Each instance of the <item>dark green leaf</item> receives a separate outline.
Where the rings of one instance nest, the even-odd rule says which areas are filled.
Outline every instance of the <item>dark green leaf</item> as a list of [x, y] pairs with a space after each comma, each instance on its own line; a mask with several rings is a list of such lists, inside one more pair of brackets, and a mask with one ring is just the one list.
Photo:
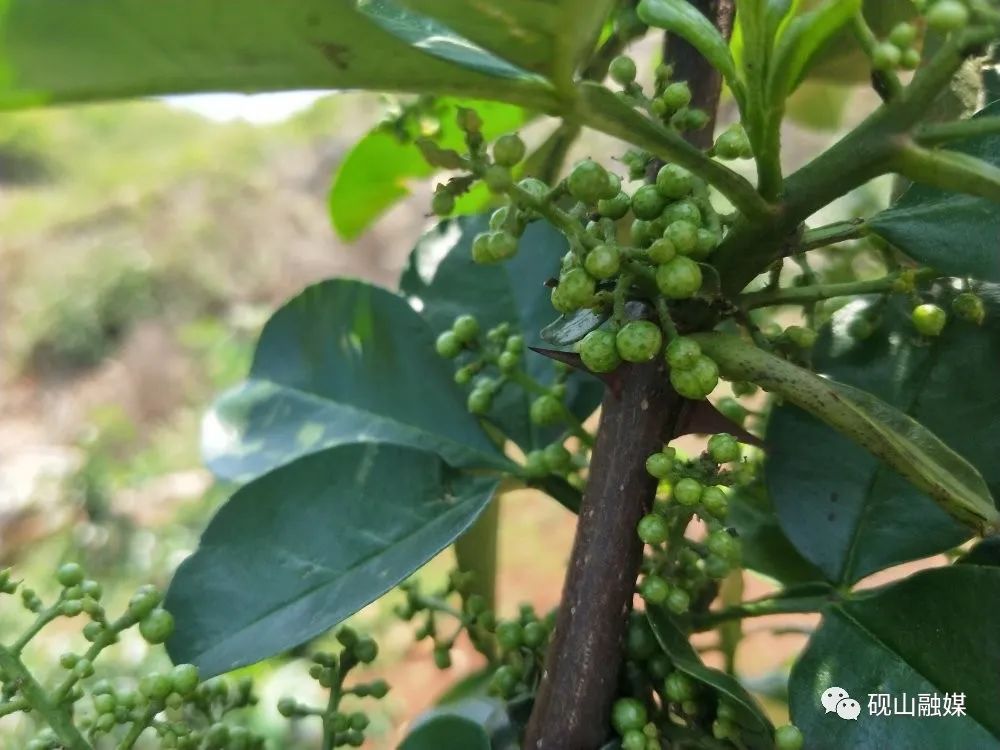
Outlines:
[[707, 666], [703, 663], [685, 635], [680, 630], [665, 611], [655, 607], [648, 607], [647, 617], [660, 645], [678, 670], [710, 688], [734, 707], [736, 714], [736, 720], [742, 730], [741, 738], [749, 750], [773, 750], [773, 726], [761, 707], [733, 676]]
[[639, 17], [646, 23], [657, 28], [665, 29], [682, 37], [701, 53], [724, 77], [738, 100], [742, 100], [744, 95], [743, 82], [737, 73], [735, 64], [727, 43], [713, 23], [693, 5], [686, 0], [641, 0], [638, 6]]
[[[941, 552], [963, 541], [970, 535], [920, 491], [861, 447], [792, 405], [776, 408], [769, 429], [768, 485], [784, 529], [794, 544], [834, 582], [850, 583], [890, 565]], [[867, 313], [867, 302], [858, 301], [839, 311], [816, 345], [814, 362], [819, 372], [872, 393], [920, 422], [980, 470], [991, 492], [1000, 492], [1000, 467], [995, 460], [1000, 422], [1000, 395], [992, 375], [1000, 355], [1000, 303], [992, 286], [986, 292], [989, 317], [982, 328], [954, 319], [941, 336], [929, 342], [916, 336], [909, 319], [907, 304], [888, 304], [881, 327], [869, 338], [858, 342], [847, 333], [852, 320]]]
[[[946, 191], [915, 183], [901, 197], [894, 206], [876, 215], [869, 222], [872, 229], [914, 259], [947, 274], [968, 277], [1000, 282], [1000, 212], [991, 200]], [[1000, 134], [954, 143], [954, 150], [1000, 166]], [[995, 116], [1000, 114], [1000, 102], [995, 102], [976, 116]]]
[[[381, 126], [368, 133], [346, 155], [334, 177], [329, 197], [329, 207], [334, 226], [341, 237], [352, 240], [367, 229], [384, 211], [409, 194], [409, 181], [432, 176], [437, 170], [430, 166], [414, 142], [404, 142], [388, 129]], [[492, 102], [450, 99], [439, 102], [434, 113], [440, 124], [440, 136], [434, 141], [440, 148], [464, 150], [464, 134], [457, 126], [455, 115], [458, 106], [475, 109], [483, 121], [483, 136], [488, 139], [516, 129], [524, 123], [527, 113], [519, 107]]]
[[267, 323], [259, 339], [248, 381], [218, 399], [203, 426], [203, 450], [210, 468], [224, 478], [246, 481], [299, 458], [339, 444], [363, 442], [390, 443], [434, 451], [454, 465], [510, 466], [466, 409], [464, 397], [454, 384], [451, 368], [435, 353], [433, 335], [425, 323], [402, 298], [382, 289], [352, 280], [334, 280], [312, 285], [277, 311]]
[[823, 573], [797, 550], [782, 530], [774, 508], [763, 482], [734, 491], [730, 497], [728, 521], [737, 531], [741, 540], [742, 560], [744, 566], [787, 585], [816, 581], [824, 578]]
[[768, 74], [768, 95], [772, 103], [782, 102], [799, 84], [816, 56], [838, 31], [846, 25], [861, 7], [861, 0], [825, 0], [814, 9], [793, 18], [776, 39], [773, 61]]
[[495, 478], [460, 473], [445, 466], [435, 454], [390, 445], [343, 445], [315, 453], [276, 470], [238, 490], [211, 521], [195, 553], [181, 564], [169, 588], [166, 605], [178, 624], [168, 647], [174, 661], [195, 663], [207, 677], [263, 659], [315, 637], [373, 601], [424, 564], [468, 528], [489, 502], [499, 481]]
[[[995, 708], [1000, 689], [1000, 628], [996, 628], [996, 613], [1000, 598], [1000, 569], [961, 565], [925, 571], [892, 586], [826, 607], [821, 625], [791, 673], [790, 692], [791, 719], [804, 732], [809, 750], [852, 750], [973, 748], [981, 750], [1000, 749], [1000, 715]], [[893, 698], [898, 708], [916, 701], [918, 695], [964, 694], [967, 716], [870, 715], [870, 695], [890, 694], [890, 714], [894, 714]], [[841, 719], [836, 713], [827, 713], [819, 701], [824, 691], [836, 685], [861, 705], [857, 721]]]
[[525, 69], [539, 73], [561, 84], [569, 82], [574, 71], [594, 47], [600, 29], [614, 4], [613, 0], [506, 0], [502, 3], [471, 3], [466, 0], [400, 0], [401, 4], [427, 16], [433, 17], [474, 43]]
[[[207, 3], [202, 0], [92, 0], [68, 3], [57, 0], [10, 0], [2, 9], [2, 53], [0, 57], [0, 110], [33, 105], [162, 94], [225, 91], [269, 91], [293, 89], [342, 89], [359, 88], [492, 96], [545, 107], [553, 102], [549, 87], [541, 81], [512, 76], [509, 71], [484, 63], [492, 59], [501, 67], [503, 61], [480, 51], [474, 66], [469, 47], [425, 28], [425, 36], [404, 41], [383, 29], [350, 0], [246, 0], [236, 5]], [[465, 55], [452, 55], [461, 65], [442, 59], [439, 48], [448, 44]]]
[[[411, 299], [436, 333], [449, 328], [458, 314], [475, 314], [483, 331], [502, 322], [510, 322], [513, 328], [522, 331], [528, 347], [542, 344], [540, 331], [554, 314], [545, 280], [559, 273], [560, 260], [567, 249], [565, 238], [547, 223], [537, 222], [530, 225], [521, 239], [518, 254], [511, 260], [497, 265], [482, 265], [472, 262], [470, 249], [473, 237], [488, 227], [488, 220], [484, 215], [443, 222], [422, 237], [414, 249], [400, 283], [402, 293]], [[524, 448], [543, 446], [557, 435], [552, 429], [541, 429], [529, 420], [530, 396], [520, 388], [507, 386], [498, 395], [490, 416], [505, 433]], [[567, 404], [578, 417], [585, 418], [595, 409], [604, 390], [599, 381], [583, 373], [572, 373], [567, 381]], [[552, 382], [554, 371], [551, 361], [527, 351], [524, 356], [529, 373], [543, 383]]]
[[[851, 28], [847, 26], [834, 35], [815, 56], [807, 74], [808, 79], [849, 85], [866, 84], [870, 81], [872, 69], [871, 60], [858, 43]], [[885, 38], [894, 26], [901, 22], [914, 20], [916, 11], [912, 0], [863, 0], [864, 18], [877, 37]], [[807, 8], [814, 8], [821, 0], [806, 0], [802, 5]]]
[[448, 748], [467, 750], [490, 750], [491, 746], [489, 735], [479, 724], [472, 720], [460, 716], [444, 714], [433, 717], [413, 730], [399, 746], [399, 750], [441, 750]]

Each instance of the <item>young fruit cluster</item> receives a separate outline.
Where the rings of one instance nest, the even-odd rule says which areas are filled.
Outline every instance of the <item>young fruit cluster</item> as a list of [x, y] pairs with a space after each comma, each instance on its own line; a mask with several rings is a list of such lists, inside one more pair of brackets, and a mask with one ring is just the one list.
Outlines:
[[490, 681], [489, 692], [508, 701], [533, 695], [540, 681], [547, 647], [555, 622], [555, 611], [540, 619], [532, 605], [521, 605], [518, 618], [498, 621], [495, 628], [495, 639], [499, 652], [498, 665]]
[[[159, 606], [163, 596], [153, 587], [143, 586], [131, 597], [123, 614], [111, 620], [101, 603], [103, 588], [97, 581], [87, 578], [81, 566], [70, 562], [59, 567], [54, 576], [61, 589], [56, 600], [47, 606], [35, 591], [13, 580], [10, 569], [0, 570], [0, 595], [19, 592], [23, 607], [35, 615], [22, 636], [9, 646], [0, 645], [3, 667], [0, 672], [0, 701], [6, 713], [29, 713], [50, 726], [25, 745], [30, 750], [52, 749], [87, 742], [96, 747], [103, 741], [113, 739], [116, 747], [127, 750], [148, 734], [156, 734], [160, 747], [194, 750], [204, 748], [243, 750], [263, 749], [264, 739], [240, 726], [221, 722], [225, 713], [255, 703], [251, 683], [242, 679], [233, 691], [225, 681], [201, 682], [197, 668], [188, 664], [175, 665], [169, 672], [145, 674], [133, 687], [124, 688], [103, 678], [92, 683], [96, 661], [128, 630], [135, 627], [149, 644], [161, 644], [173, 633], [173, 618]], [[39, 686], [20, 658], [26, 646], [51, 623], [61, 617], [74, 618], [85, 615], [88, 619], [81, 632], [89, 645], [82, 653], [67, 652], [58, 657], [63, 676], [54, 688]], [[67, 725], [62, 708], [53, 716], [51, 706], [75, 706], [73, 724]]]
[[872, 51], [872, 65], [876, 70], [889, 71], [900, 69], [914, 70], [919, 66], [921, 59], [920, 49], [916, 46], [918, 34], [916, 26], [907, 22], [901, 22], [892, 28], [887, 38], [875, 46]]
[[[630, 615], [626, 639], [626, 660], [618, 698], [612, 708], [612, 726], [620, 738], [621, 747], [636, 750], [651, 750], [662, 747], [662, 736], [676, 736], [676, 729], [683, 727], [702, 736], [709, 731], [718, 744], [698, 744], [697, 747], [744, 747], [740, 713], [732, 702], [675, 665], [661, 647], [645, 615], [634, 610]], [[775, 730], [775, 750], [802, 750], [802, 734], [794, 725], [786, 725]]]
[[[637, 527], [637, 535], [649, 549], [641, 567], [644, 573], [638, 591], [647, 604], [665, 607], [676, 615], [683, 615], [710, 585], [712, 580], [721, 580], [740, 562], [740, 541], [724, 524], [728, 511], [728, 494], [725, 486], [737, 480], [739, 473], [721, 468], [727, 464], [737, 464], [742, 459], [742, 447], [732, 435], [720, 432], [709, 439], [707, 449], [698, 460], [690, 462], [679, 461], [675, 449], [667, 447], [647, 458], [646, 471], [669, 487], [669, 499], [656, 501], [652, 512], [641, 518]], [[695, 544], [686, 539], [684, 532], [693, 515], [697, 515], [707, 527], [708, 534], [703, 544]]]
[[[451, 652], [463, 631], [477, 650], [489, 659], [494, 659], [493, 636], [497, 623], [495, 615], [481, 595], [474, 593], [474, 574], [455, 570], [450, 572], [445, 587], [430, 594], [424, 594], [416, 580], [405, 581], [399, 588], [405, 596], [405, 602], [394, 608], [394, 613], [404, 621], [420, 620], [414, 636], [418, 640], [431, 639], [433, 646], [433, 656], [435, 664], [439, 669], [449, 669], [452, 664]], [[457, 627], [449, 632], [443, 632], [440, 626], [442, 619], [457, 621]], [[461, 602], [456, 606], [450, 602], [455, 599]]]
[[651, 114], [669, 127], [678, 131], [698, 130], [704, 127], [710, 119], [704, 111], [689, 106], [692, 100], [692, 93], [686, 81], [674, 81], [674, 70], [672, 66], [660, 64], [654, 71], [654, 83], [652, 95], [648, 95], [644, 89], [637, 81], [637, 68], [633, 59], [622, 54], [611, 61], [608, 71], [611, 79], [622, 87], [620, 94], [621, 98], [631, 105]]
[[677, 337], [666, 347], [665, 356], [670, 372], [671, 383], [678, 394], [690, 399], [699, 400], [704, 398], [718, 386], [719, 375], [718, 368], [714, 361], [702, 352], [696, 341], [685, 337]]
[[389, 685], [382, 679], [346, 686], [346, 679], [351, 670], [359, 665], [372, 663], [379, 652], [375, 640], [365, 636], [359, 636], [351, 627], [343, 626], [336, 633], [336, 638], [343, 648], [339, 654], [325, 652], [314, 654], [309, 673], [323, 688], [330, 691], [330, 700], [321, 708], [307, 706], [290, 697], [282, 698], [278, 704], [278, 712], [290, 719], [319, 715], [323, 724], [325, 736], [331, 737], [333, 747], [360, 747], [365, 742], [365, 731], [371, 723], [368, 715], [363, 711], [345, 712], [340, 708], [344, 696], [381, 699], [389, 692]]

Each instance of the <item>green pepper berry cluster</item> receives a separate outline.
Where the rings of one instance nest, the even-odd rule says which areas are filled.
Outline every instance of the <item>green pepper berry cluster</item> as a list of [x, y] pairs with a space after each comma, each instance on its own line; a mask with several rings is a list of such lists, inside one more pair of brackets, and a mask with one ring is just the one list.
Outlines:
[[[405, 581], [399, 588], [405, 597], [405, 602], [394, 607], [395, 614], [405, 621], [419, 620], [419, 624], [415, 632], [416, 640], [430, 639], [433, 645], [433, 656], [436, 666], [441, 669], [449, 669], [452, 664], [451, 652], [458, 638], [465, 633], [474, 647], [489, 659], [493, 658], [494, 652], [492, 640], [496, 625], [496, 617], [481, 595], [474, 593], [474, 574], [455, 570], [450, 573], [444, 587], [428, 594], [423, 592], [416, 580]], [[449, 631], [442, 627], [442, 622], [447, 620], [455, 621], [455, 628]]]
[[[712, 581], [724, 578], [740, 561], [740, 541], [724, 524], [729, 509], [728, 486], [747, 481], [754, 475], [751, 467], [742, 461], [743, 446], [730, 434], [720, 433], [710, 437], [705, 453], [693, 461], [681, 461], [673, 448], [668, 447], [647, 457], [646, 469], [667, 491], [665, 495], [658, 494], [653, 510], [638, 521], [637, 534], [649, 550], [642, 563], [643, 576], [638, 587], [639, 594], [648, 604], [665, 607], [676, 615], [683, 615], [713, 586]], [[692, 516], [700, 517], [709, 533], [703, 542], [694, 543], [684, 536]]]
[[491, 693], [509, 701], [532, 695], [536, 689], [541, 677], [546, 651], [555, 622], [555, 611], [541, 619], [531, 605], [522, 605], [517, 618], [497, 622], [495, 629], [495, 639], [499, 652], [496, 669], [490, 681], [489, 689]]
[[[155, 587], [143, 586], [134, 593], [120, 617], [110, 619], [102, 603], [103, 587], [74, 562], [60, 566], [54, 575], [60, 594], [48, 606], [37, 592], [13, 579], [10, 569], [0, 570], [0, 595], [19, 594], [23, 607], [35, 616], [22, 635], [11, 646], [0, 645], [0, 705], [4, 714], [29, 713], [50, 725], [24, 745], [30, 750], [46, 750], [70, 746], [99, 747], [108, 742], [127, 750], [148, 735], [156, 735], [159, 747], [192, 750], [215, 748], [222, 750], [256, 750], [264, 747], [264, 738], [223, 718], [230, 712], [256, 703], [250, 680], [240, 680], [233, 686], [221, 679], [202, 683], [197, 667], [183, 663], [166, 672], [148, 673], [130, 687], [104, 679], [95, 679], [95, 662], [132, 627], [150, 644], [161, 644], [173, 633], [173, 618], [161, 607], [162, 595]], [[34, 638], [58, 618], [87, 618], [81, 632], [89, 645], [82, 653], [66, 652], [57, 659], [62, 671], [55, 686], [40, 686], [20, 657]], [[70, 715], [64, 711], [67, 706], [74, 707]]]
[[918, 39], [918, 28], [911, 23], [901, 22], [892, 28], [885, 40], [878, 42], [870, 51], [873, 69], [883, 71], [891, 71], [899, 69], [908, 70], [913, 70], [919, 67], [921, 59], [920, 50], [916, 43]]
[[389, 692], [389, 685], [382, 679], [346, 685], [348, 675], [356, 666], [369, 664], [377, 658], [378, 650], [376, 642], [369, 637], [360, 635], [350, 627], [344, 625], [336, 633], [336, 638], [342, 647], [340, 653], [321, 652], [313, 655], [309, 675], [330, 693], [330, 698], [323, 707], [310, 707], [291, 697], [282, 698], [278, 704], [278, 712], [287, 718], [293, 719], [318, 715], [322, 721], [325, 736], [329, 738], [332, 747], [360, 747], [365, 742], [365, 731], [371, 723], [368, 715], [362, 711], [346, 712], [340, 707], [344, 696], [381, 699]]

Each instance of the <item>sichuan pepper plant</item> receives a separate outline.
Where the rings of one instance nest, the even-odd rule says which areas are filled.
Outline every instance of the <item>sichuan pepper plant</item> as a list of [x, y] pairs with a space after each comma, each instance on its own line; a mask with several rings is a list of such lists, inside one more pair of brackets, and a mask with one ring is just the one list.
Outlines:
[[[1000, 282], [1000, 107], [991, 55], [1000, 34], [1000, 5], [994, 0], [596, 0], [478, 3], [437, 0], [247, 0], [243, 3], [13, 0], [4, 8], [0, 105], [8, 108], [125, 96], [229, 89], [356, 88], [412, 93], [341, 164], [329, 196], [333, 222], [344, 237], [357, 236], [416, 179], [433, 179], [435, 224], [416, 243], [396, 292], [341, 278], [313, 285], [279, 309], [262, 330], [248, 380], [219, 400], [205, 421], [205, 457], [218, 476], [241, 484], [177, 572], [163, 605], [177, 623], [167, 649], [207, 678], [276, 655], [317, 637], [405, 580], [452, 543], [459, 567], [444, 590], [428, 593], [407, 582], [398, 612], [432, 642], [435, 662], [447, 670], [457, 638], [467, 639], [482, 656], [482, 673], [457, 685], [403, 743], [404, 748], [878, 748], [1000, 747], [1000, 631], [991, 625], [1000, 597], [996, 509]], [[555, 612], [499, 620], [494, 612], [496, 506], [506, 490], [533, 487], [580, 516], [561, 602]], [[776, 727], [736, 669], [745, 618], [803, 611], [822, 615], [786, 682], [792, 724]], [[832, 112], [848, 84], [867, 111], [829, 147], [790, 169], [782, 125], [805, 108]], [[332, 691], [329, 711], [283, 703], [289, 716], [324, 715], [324, 747], [353, 742], [358, 728], [335, 712], [345, 659], [317, 659], [315, 676]], [[772, 579], [777, 593], [749, 602], [741, 596], [744, 568]], [[928, 559], [927, 569], [873, 586], [857, 584], [900, 563]], [[707, 666], [689, 637], [714, 630], [722, 669]], [[882, 696], [937, 707], [916, 716], [879, 710]], [[892, 205], [860, 199], [869, 183], [892, 184]], [[686, 434], [708, 435], [703, 450], [686, 453], [670, 442]], [[21, 684], [18, 700], [48, 716]], [[58, 735], [67, 712], [54, 710], [51, 729]]]

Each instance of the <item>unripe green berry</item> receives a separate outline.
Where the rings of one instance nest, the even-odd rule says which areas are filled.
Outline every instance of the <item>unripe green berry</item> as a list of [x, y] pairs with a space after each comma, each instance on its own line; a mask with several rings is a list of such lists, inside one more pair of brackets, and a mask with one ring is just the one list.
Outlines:
[[670, 590], [665, 602], [667, 608], [676, 615], [681, 615], [686, 613], [690, 607], [690, 595], [682, 589], [674, 588]]
[[795, 725], [789, 724], [776, 728], [775, 733], [775, 746], [776, 750], [801, 750], [804, 746], [804, 738], [800, 730]]
[[916, 307], [912, 312], [911, 317], [913, 323], [918, 332], [926, 336], [938, 336], [942, 331], [947, 321], [947, 315], [945, 311], [935, 304], [926, 303]]
[[790, 326], [784, 330], [784, 335], [792, 344], [801, 349], [810, 349], [815, 345], [818, 335], [816, 331], [810, 328], [799, 326]]
[[56, 577], [61, 586], [66, 587], [76, 586], [84, 580], [84, 573], [82, 567], [76, 563], [67, 563], [60, 566], [57, 571]]
[[617, 348], [615, 334], [606, 330], [597, 329], [588, 333], [580, 343], [579, 352], [583, 363], [590, 371], [600, 373], [609, 372], [617, 368], [621, 361]]
[[155, 609], [146, 616], [139, 624], [139, 630], [144, 640], [151, 644], [159, 644], [164, 642], [173, 634], [174, 628], [174, 618], [169, 612], [163, 609]]
[[361, 637], [352, 650], [359, 662], [366, 664], [373, 662], [376, 658], [378, 653], [378, 645], [372, 638], [366, 637]]
[[514, 372], [517, 368], [520, 362], [520, 356], [514, 353], [505, 351], [498, 356], [497, 364], [501, 372], [507, 374]]
[[969, 12], [965, 5], [959, 0], [937, 0], [926, 13], [926, 20], [929, 27], [937, 31], [945, 33], [958, 30], [965, 27], [969, 20]]
[[952, 309], [956, 316], [963, 320], [981, 325], [985, 319], [986, 315], [986, 311], [983, 301], [978, 295], [968, 292], [964, 292], [956, 296], [952, 303]]
[[628, 322], [619, 330], [616, 336], [616, 344], [619, 355], [626, 361], [639, 363], [653, 360], [659, 353], [662, 347], [662, 334], [658, 326], [650, 321], [641, 320]]
[[605, 198], [598, 201], [597, 208], [599, 213], [603, 216], [615, 220], [621, 219], [627, 214], [631, 207], [631, 200], [625, 192], [621, 192], [609, 199]]
[[517, 687], [520, 678], [513, 668], [508, 665], [503, 665], [497, 669], [490, 681], [490, 691], [504, 698], [509, 697]]
[[701, 504], [710, 515], [721, 520], [725, 518], [728, 512], [728, 499], [726, 494], [721, 487], [715, 486], [709, 486], [704, 488], [700, 500]]
[[60, 611], [63, 616], [70, 618], [78, 616], [83, 610], [82, 602], [78, 600], [66, 600], [60, 606]]
[[506, 651], [515, 650], [521, 646], [523, 642], [523, 626], [518, 621], [503, 621], [498, 624], [496, 630], [496, 636], [497, 642], [502, 649]]
[[901, 49], [891, 42], [884, 42], [876, 45], [872, 53], [872, 65], [876, 70], [889, 71], [896, 69], [899, 65], [901, 60]]
[[635, 661], [644, 661], [660, 651], [660, 646], [645, 617], [634, 612], [630, 619], [626, 639], [626, 654]]
[[890, 32], [888, 38], [890, 42], [901, 49], [905, 49], [911, 46], [915, 42], [917, 35], [917, 30], [914, 25], [906, 22], [900, 22]]
[[194, 693], [200, 681], [198, 668], [191, 664], [181, 664], [176, 666], [171, 670], [170, 677], [174, 691], [182, 696], [188, 696]]
[[612, 711], [612, 723], [618, 734], [623, 735], [632, 730], [641, 730], [647, 721], [647, 709], [640, 701], [630, 698], [621, 698], [614, 703]]
[[465, 344], [471, 342], [478, 336], [479, 330], [479, 324], [477, 320], [473, 315], [464, 314], [457, 317], [453, 323], [451, 330], [460, 343]]
[[718, 556], [731, 562], [739, 557], [739, 541], [726, 530], [722, 529], [709, 534], [706, 543], [710, 552]]
[[636, 729], [627, 731], [622, 737], [621, 746], [622, 750], [646, 750], [647, 746], [647, 739], [645, 735], [642, 731]]
[[701, 210], [694, 201], [687, 199], [682, 199], [667, 206], [662, 215], [663, 219], [668, 225], [678, 221], [684, 221], [690, 223], [696, 227], [700, 227], [703, 221]]
[[671, 369], [682, 370], [692, 369], [702, 356], [701, 347], [692, 339], [684, 337], [677, 337], [670, 342], [666, 348], [665, 353], [666, 362]]
[[439, 334], [435, 342], [435, 349], [439, 356], [449, 359], [457, 357], [461, 352], [463, 348], [462, 343], [454, 333], [453, 331], [448, 330]]
[[635, 80], [637, 72], [635, 63], [629, 56], [619, 55], [612, 60], [609, 66], [609, 74], [613, 80], [622, 85], [627, 85]]
[[467, 398], [467, 408], [470, 413], [477, 415], [484, 415], [488, 413], [492, 406], [492, 401], [493, 395], [491, 391], [483, 388], [475, 388], [469, 394]]
[[665, 519], [659, 515], [655, 514], [648, 514], [638, 521], [637, 532], [639, 537], [645, 544], [654, 545], [658, 545], [664, 543], [667, 539], [669, 535], [669, 527]]
[[139, 684], [139, 690], [141, 694], [152, 700], [164, 700], [172, 692], [173, 688], [171, 680], [165, 675], [158, 673], [152, 673], [141, 677]]
[[731, 435], [726, 433], [718, 433], [710, 437], [707, 444], [708, 451], [713, 461], [720, 464], [739, 460], [741, 456], [741, 450], [739, 442]]
[[489, 239], [491, 233], [483, 232], [475, 236], [471, 245], [471, 255], [474, 262], [480, 264], [486, 264], [494, 262], [490, 254]]
[[690, 254], [693, 258], [704, 259], [709, 257], [719, 244], [720, 238], [717, 233], [709, 229], [703, 228], [697, 229], [697, 241], [695, 249]]
[[607, 244], [601, 244], [594, 248], [587, 254], [584, 265], [587, 272], [596, 279], [608, 279], [614, 277], [620, 269], [621, 255], [619, 248], [615, 245]]
[[277, 708], [279, 714], [286, 718], [291, 718], [299, 715], [300, 712], [299, 705], [295, 700], [289, 697], [283, 697], [278, 701]]
[[632, 197], [631, 206], [633, 214], [639, 219], [652, 220], [660, 216], [666, 206], [664, 198], [655, 185], [644, 185], [636, 190]]
[[545, 182], [533, 177], [528, 177], [520, 180], [517, 184], [521, 189], [525, 191], [538, 200], [544, 200], [549, 192], [549, 188]]
[[431, 209], [434, 214], [444, 217], [449, 215], [453, 212], [455, 204], [455, 199], [453, 195], [442, 190], [438, 190], [433, 194], [431, 205]]
[[729, 573], [732, 567], [729, 560], [714, 554], [710, 554], [705, 558], [704, 567], [706, 575], [715, 580], [720, 580], [726, 577]]
[[665, 88], [660, 98], [670, 110], [676, 110], [687, 106], [690, 102], [692, 98], [691, 90], [686, 82], [678, 82], [669, 85]]
[[560, 443], [554, 443], [545, 447], [543, 451], [545, 464], [549, 471], [556, 473], [564, 472], [570, 468], [572, 456], [570, 452]]
[[900, 65], [903, 69], [910, 70], [914, 70], [919, 67], [921, 60], [921, 54], [919, 50], [913, 47], [903, 50], [901, 57]]
[[656, 239], [660, 232], [654, 232], [654, 226], [651, 222], [641, 219], [637, 219], [632, 222], [630, 232], [632, 243], [638, 246], [644, 246]]
[[562, 420], [564, 412], [561, 402], [553, 396], [549, 395], [542, 395], [534, 400], [531, 404], [530, 409], [530, 417], [532, 422], [537, 425], [544, 426], [556, 424]]
[[591, 159], [585, 159], [575, 165], [567, 179], [567, 186], [570, 193], [573, 197], [587, 205], [594, 205], [600, 199], [605, 197], [609, 184], [607, 172], [601, 165]]
[[746, 133], [741, 126], [736, 125], [729, 128], [719, 135], [714, 145], [714, 154], [722, 159], [729, 160], [743, 158], [751, 154], [750, 145]]
[[688, 258], [679, 256], [668, 262], [657, 267], [655, 277], [658, 289], [666, 297], [670, 299], [685, 299], [694, 296], [701, 287], [703, 279], [701, 270], [696, 262]]
[[692, 191], [695, 182], [692, 174], [684, 168], [675, 164], [665, 164], [657, 174], [655, 184], [660, 193], [667, 199], [679, 199], [685, 197]]
[[506, 260], [516, 255], [518, 248], [518, 239], [512, 234], [504, 230], [501, 230], [489, 233], [487, 240], [488, 255], [492, 262], [496, 262]]
[[674, 461], [672, 457], [662, 452], [658, 452], [649, 456], [645, 463], [645, 467], [648, 473], [655, 478], [660, 479], [664, 479], [669, 476], [673, 468]]
[[678, 393], [688, 399], [697, 400], [703, 399], [712, 392], [718, 383], [719, 375], [717, 365], [709, 358], [703, 355], [698, 359], [693, 367], [687, 370], [671, 370], [670, 374], [671, 384]]
[[674, 671], [666, 678], [664, 684], [664, 693], [670, 702], [681, 703], [692, 700], [695, 695], [695, 686], [690, 677], [683, 673]]
[[486, 168], [483, 174], [483, 180], [491, 192], [499, 194], [508, 190], [513, 184], [513, 180], [509, 168], [495, 164]]
[[664, 233], [664, 237], [671, 241], [679, 255], [689, 255], [693, 253], [697, 250], [698, 242], [698, 227], [694, 224], [685, 220], [677, 220], [668, 225]]
[[671, 593], [670, 585], [660, 576], [650, 575], [645, 578], [640, 586], [640, 594], [645, 601], [655, 605], [663, 604], [667, 600]]
[[648, 256], [650, 261], [658, 266], [667, 263], [675, 258], [677, 254], [676, 249], [671, 241], [666, 238], [661, 238], [654, 241], [648, 249]]
[[524, 143], [520, 137], [516, 134], [507, 134], [498, 138], [494, 144], [493, 149], [494, 162], [499, 165], [505, 167], [512, 167], [519, 163], [524, 157], [526, 153], [526, 148]]
[[543, 623], [535, 621], [527, 623], [523, 627], [523, 637], [524, 645], [533, 649], [537, 649], [544, 645], [548, 638], [548, 629]]
[[543, 451], [539, 450], [530, 451], [525, 455], [524, 472], [527, 477], [534, 479], [542, 478], [548, 475], [550, 471]]
[[575, 308], [583, 307], [590, 303], [596, 290], [595, 280], [583, 268], [574, 268], [561, 275], [558, 288], [564, 300]]
[[672, 496], [677, 503], [684, 506], [691, 507], [697, 505], [700, 500], [703, 491], [703, 487], [700, 482], [692, 478], [682, 478], [672, 487]]

